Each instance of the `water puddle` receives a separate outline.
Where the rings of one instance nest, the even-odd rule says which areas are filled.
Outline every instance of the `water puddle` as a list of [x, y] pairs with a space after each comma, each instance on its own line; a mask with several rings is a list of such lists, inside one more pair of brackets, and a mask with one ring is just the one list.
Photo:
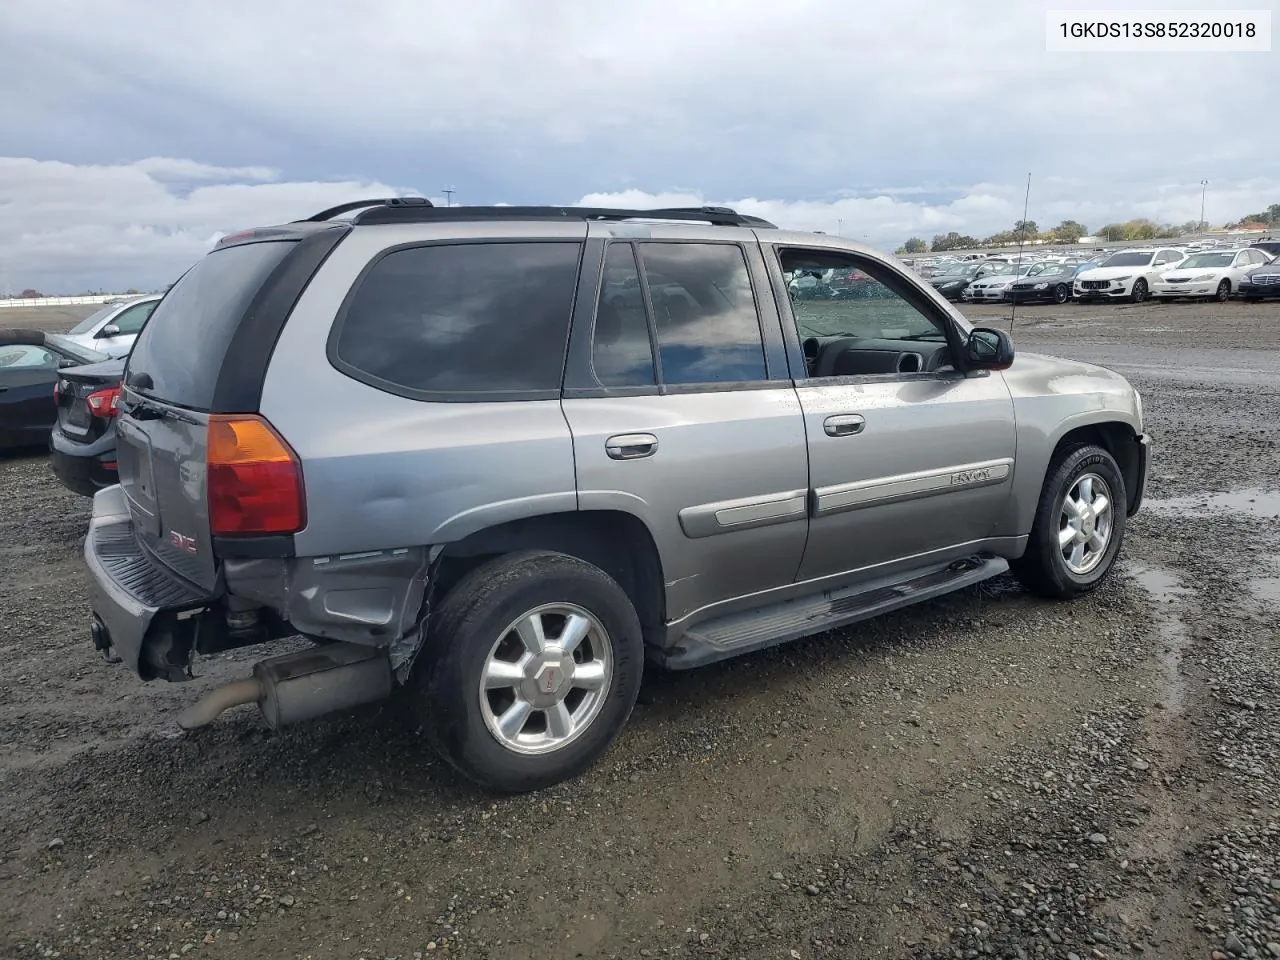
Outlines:
[[1249, 590], [1253, 597], [1266, 607], [1274, 609], [1280, 607], [1280, 555], [1265, 560], [1260, 566], [1264, 569], [1255, 569], [1254, 574], [1249, 581]]
[[1196, 494], [1172, 498], [1144, 500], [1143, 507], [1159, 513], [1178, 513], [1193, 517], [1206, 517], [1222, 513], [1236, 513], [1264, 519], [1280, 519], [1280, 492], [1257, 489], [1245, 489], [1231, 492], [1208, 494]]
[[1147, 592], [1155, 606], [1160, 645], [1156, 658], [1160, 671], [1159, 684], [1162, 691], [1160, 702], [1172, 714], [1181, 713], [1185, 706], [1186, 688], [1181, 671], [1182, 657], [1191, 641], [1190, 632], [1181, 618], [1178, 608], [1189, 592], [1181, 583], [1177, 576], [1164, 569], [1130, 561], [1125, 568], [1125, 573]]

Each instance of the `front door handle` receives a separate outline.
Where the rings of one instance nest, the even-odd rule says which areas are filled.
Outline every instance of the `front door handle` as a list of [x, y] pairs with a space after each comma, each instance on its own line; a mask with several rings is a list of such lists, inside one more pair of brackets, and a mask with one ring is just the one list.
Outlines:
[[612, 436], [606, 440], [606, 452], [609, 457], [616, 460], [625, 460], [645, 458], [653, 455], [658, 447], [658, 440], [656, 436], [646, 433], [638, 433]]
[[828, 416], [824, 421], [824, 429], [827, 435], [834, 437], [838, 437], [854, 435], [861, 433], [865, 426], [865, 421], [862, 416], [854, 414]]

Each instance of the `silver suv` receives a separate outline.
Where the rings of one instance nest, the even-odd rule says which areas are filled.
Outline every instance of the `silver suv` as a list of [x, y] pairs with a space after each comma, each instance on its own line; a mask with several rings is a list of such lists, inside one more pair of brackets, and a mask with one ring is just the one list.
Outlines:
[[[445, 757], [466, 775], [496, 790], [525, 791], [579, 774], [605, 751], [633, 710], [645, 661], [685, 669], [848, 624], [982, 581], [1010, 569], [1037, 594], [1064, 599], [1092, 590], [1109, 572], [1144, 489], [1148, 458], [1139, 396], [1120, 375], [1086, 364], [1015, 353], [1006, 332], [974, 327], [898, 261], [833, 236], [786, 231], [728, 209], [446, 208], [403, 198], [344, 205], [299, 222], [227, 236], [165, 295], [131, 352], [119, 414], [119, 484], [97, 494], [84, 553], [93, 578], [93, 643], [145, 679], [187, 680], [195, 656], [301, 634], [311, 645], [255, 664], [252, 677], [217, 689], [184, 712], [182, 727], [203, 726], [231, 705], [256, 702], [272, 727], [389, 696], [398, 686]], [[856, 296], [792, 300], [793, 278], [833, 271], [855, 279]]]

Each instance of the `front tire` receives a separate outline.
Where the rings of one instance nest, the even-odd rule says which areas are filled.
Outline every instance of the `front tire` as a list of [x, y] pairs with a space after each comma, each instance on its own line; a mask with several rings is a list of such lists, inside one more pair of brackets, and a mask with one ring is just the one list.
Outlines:
[[1224, 278], [1218, 285], [1215, 295], [1215, 299], [1221, 303], [1225, 303], [1230, 299], [1231, 289], [1230, 281]]
[[1055, 286], [1053, 293], [1053, 299], [1056, 304], [1064, 304], [1069, 300], [1071, 294], [1069, 288], [1064, 284], [1059, 284]]
[[643, 670], [643, 640], [637, 612], [623, 589], [602, 570], [575, 557], [544, 551], [524, 551], [499, 557], [472, 571], [450, 590], [431, 617], [429, 634], [415, 676], [416, 706], [428, 734], [448, 763], [484, 788], [513, 793], [535, 790], [575, 777], [593, 765], [619, 734], [636, 702]]
[[1148, 285], [1144, 278], [1138, 278], [1134, 283], [1131, 291], [1130, 300], [1134, 304], [1143, 302], [1147, 299], [1149, 290]]
[[1033, 594], [1055, 599], [1070, 599], [1095, 589], [1109, 574], [1122, 545], [1125, 528], [1127, 496], [1121, 471], [1111, 454], [1096, 444], [1082, 444], [1062, 451], [1052, 460], [1037, 507], [1037, 512], [1025, 554], [1010, 565], [1015, 575]]

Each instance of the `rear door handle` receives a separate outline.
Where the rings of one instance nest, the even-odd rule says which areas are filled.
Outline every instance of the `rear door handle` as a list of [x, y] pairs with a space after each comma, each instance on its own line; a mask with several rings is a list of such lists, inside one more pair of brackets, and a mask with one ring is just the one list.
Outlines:
[[606, 452], [609, 457], [616, 460], [625, 460], [645, 458], [653, 455], [658, 447], [658, 440], [656, 436], [646, 433], [616, 435], [606, 439]]
[[828, 416], [824, 421], [824, 429], [827, 435], [834, 437], [838, 437], [854, 435], [861, 433], [865, 426], [865, 421], [862, 416], [854, 414]]

